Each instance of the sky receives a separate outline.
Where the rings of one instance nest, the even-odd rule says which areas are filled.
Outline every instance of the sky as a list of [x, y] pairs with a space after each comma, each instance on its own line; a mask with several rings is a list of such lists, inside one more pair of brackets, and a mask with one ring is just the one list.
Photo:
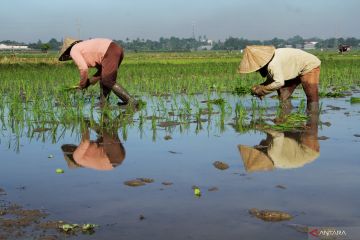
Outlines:
[[196, 38], [201, 35], [213, 40], [223, 40], [231, 36], [257, 40], [271, 39], [275, 37], [286, 39], [298, 35], [305, 38], [316, 37], [324, 38], [337, 37], [355, 37], [360, 38], [360, 0], [0, 0], [0, 40], [12, 40], [23, 42], [47, 41], [53, 38], [60, 40], [67, 36], [83, 39], [98, 37], [104, 37], [118, 40], [133, 39], [139, 38], [157, 40], [161, 37], [167, 37], [174, 36], [182, 38], [192, 37], [194, 29]]

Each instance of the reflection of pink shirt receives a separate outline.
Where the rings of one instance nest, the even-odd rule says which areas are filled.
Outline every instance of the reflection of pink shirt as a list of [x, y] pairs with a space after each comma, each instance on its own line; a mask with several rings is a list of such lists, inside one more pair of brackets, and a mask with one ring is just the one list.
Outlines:
[[100, 65], [105, 54], [112, 40], [109, 39], [97, 38], [96, 39], [86, 40], [76, 44], [73, 46], [70, 52], [70, 55], [80, 70], [86, 70], [90, 67], [95, 67], [96, 65]]
[[92, 143], [88, 140], [83, 140], [74, 152], [73, 155], [75, 162], [84, 167], [91, 168], [99, 170], [109, 170], [113, 169], [113, 167], [105, 151], [104, 147], [100, 146], [99, 147], [97, 143]]

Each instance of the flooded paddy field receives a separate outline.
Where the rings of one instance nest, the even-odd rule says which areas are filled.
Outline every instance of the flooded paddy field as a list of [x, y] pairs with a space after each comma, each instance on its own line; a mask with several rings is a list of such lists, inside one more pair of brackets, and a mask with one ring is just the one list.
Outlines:
[[[160, 91], [162, 87], [148, 84], [149, 92], [133, 91], [146, 103], [137, 111], [116, 106], [116, 99], [112, 98], [110, 106], [102, 110], [97, 107], [97, 88], [84, 93], [62, 91], [52, 79], [58, 78], [76, 76], [71, 66], [54, 66], [55, 72], [48, 70], [31, 84], [25, 84], [28, 75], [15, 76], [19, 83], [11, 84], [10, 72], [16, 67], [10, 64], [2, 67], [1, 77], [7, 81], [1, 86], [2, 96], [0, 119], [1, 132], [0, 139], [0, 239], [220, 239], [307, 239], [310, 227], [356, 227], [360, 225], [360, 218], [358, 184], [360, 180], [358, 160], [360, 137], [360, 105], [355, 101], [360, 97], [358, 75], [354, 72], [345, 77], [350, 84], [342, 86], [340, 80], [323, 80], [327, 85], [322, 87], [321, 111], [319, 115], [305, 115], [304, 93], [299, 88], [294, 95], [292, 112], [284, 112], [276, 98], [270, 96], [261, 101], [241, 91], [252, 81], [240, 82], [244, 88], [235, 89], [237, 84], [225, 82], [232, 78], [235, 82], [243, 80], [228, 72], [221, 81], [213, 72], [203, 84], [179, 89], [169, 85], [169, 89]], [[39, 72], [31, 66], [16, 66], [18, 70], [31, 75]], [[175, 77], [187, 79], [192, 73], [176, 72]], [[233, 65], [231, 61], [218, 69], [219, 73]], [[324, 62], [324, 77], [330, 71]], [[203, 73], [197, 73], [196, 78], [206, 77]], [[161, 71], [176, 69], [171, 65]], [[119, 71], [129, 72], [126, 65]], [[157, 77], [164, 80], [167, 72]], [[136, 85], [129, 85], [129, 89], [136, 89]], [[41, 69], [50, 66], [36, 65]]]

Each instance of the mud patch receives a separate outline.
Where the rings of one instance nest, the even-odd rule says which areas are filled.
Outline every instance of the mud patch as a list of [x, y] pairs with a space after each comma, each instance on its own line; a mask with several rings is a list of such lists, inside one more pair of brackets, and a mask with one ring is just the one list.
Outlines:
[[216, 112], [210, 109], [201, 109], [201, 115], [215, 115], [220, 113], [217, 111]]
[[229, 165], [226, 163], [219, 161], [215, 161], [213, 164], [214, 167], [220, 170], [225, 170], [229, 168]]
[[168, 150], [169, 153], [174, 154], [183, 154], [180, 152], [178, 152], [170, 150], [169, 152]]
[[[1, 201], [0, 208], [0, 240], [11, 239], [40, 239], [45, 240], [60, 239], [69, 238], [76, 235], [72, 235], [66, 234], [61, 232], [61, 226], [65, 224], [64, 222], [60, 221], [46, 221], [48, 214], [42, 210], [34, 209], [25, 209], [21, 206], [10, 202]], [[85, 228], [80, 228], [82, 233], [85, 233], [87, 225], [88, 224], [84, 224]], [[2, 193], [6, 192], [2, 189], [1, 189]]]
[[171, 140], [172, 140], [172, 136], [168, 135], [166, 135], [165, 137], [164, 135], [164, 140], [168, 140], [166, 141]]
[[180, 125], [180, 123], [178, 122], [172, 121], [168, 121], [166, 122], [161, 122], [157, 125], [160, 127], [170, 127]]
[[216, 187], [211, 187], [207, 190], [210, 192], [214, 192], [220, 190]]
[[293, 217], [288, 213], [280, 211], [266, 210], [259, 210], [255, 208], [253, 208], [249, 210], [249, 214], [260, 219], [264, 221], [274, 222], [283, 221], [287, 221], [292, 219]]
[[146, 183], [140, 180], [136, 179], [134, 180], [129, 180], [124, 182], [125, 185], [131, 187], [137, 187], [146, 185]]
[[149, 183], [153, 183], [154, 181], [154, 179], [150, 178], [138, 178], [136, 179], [142, 181], [140, 182]]
[[163, 184], [161, 185], [169, 186], [173, 185], [173, 182], [165, 181], [161, 183]]
[[330, 138], [325, 136], [324, 136], [320, 136], [319, 135], [318, 140], [326, 140]]
[[341, 110], [345, 110], [347, 108], [343, 108], [331, 105], [329, 105], [325, 106], [329, 108], [329, 110], [333, 110], [337, 111]]
[[33, 129], [34, 134], [35, 133], [39, 133], [49, 131], [53, 129], [50, 128], [37, 128]]

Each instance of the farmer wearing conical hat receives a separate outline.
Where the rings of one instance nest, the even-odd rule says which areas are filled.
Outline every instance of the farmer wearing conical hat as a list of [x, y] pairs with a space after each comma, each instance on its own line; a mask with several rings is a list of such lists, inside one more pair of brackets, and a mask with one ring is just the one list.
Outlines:
[[299, 49], [287, 48], [282, 48], [276, 49], [272, 46], [255, 46], [247, 46], [244, 51], [244, 55], [239, 67], [239, 72], [244, 73], [259, 72], [262, 77], [266, 77], [266, 81], [262, 84], [253, 86], [251, 90], [253, 95], [255, 95], [261, 98], [267, 94], [277, 90], [280, 101], [284, 102], [289, 99], [296, 87], [301, 84], [305, 92], [307, 99], [307, 111], [318, 111], [318, 107], [319, 97], [318, 90], [320, 70], [321, 61], [315, 56]]
[[[100, 81], [101, 92], [100, 97], [100, 103], [103, 104], [107, 101], [110, 93], [113, 92], [122, 100], [122, 104], [126, 105], [127, 104], [137, 107], [138, 103], [122, 86], [116, 83], [118, 69], [124, 57], [124, 50], [110, 39], [97, 38], [83, 41], [70, 38], [65, 38], [60, 54], [59, 61], [73, 60], [78, 67], [80, 74], [80, 78], [79, 89], [85, 89], [96, 82]], [[88, 68], [96, 68], [97, 70], [93, 77], [89, 78], [88, 73]]]

